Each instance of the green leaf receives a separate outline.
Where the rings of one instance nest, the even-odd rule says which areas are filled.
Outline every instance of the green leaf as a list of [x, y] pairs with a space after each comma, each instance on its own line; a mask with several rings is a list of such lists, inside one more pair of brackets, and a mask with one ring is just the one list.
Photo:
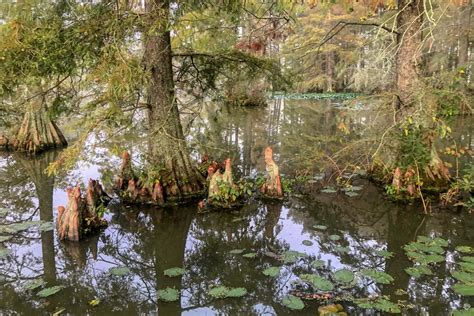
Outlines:
[[237, 287], [239, 288], [230, 288], [227, 294], [227, 297], [231, 297], [235, 298], [238, 297], [242, 297], [246, 295], [247, 294], [247, 290], [246, 289], [242, 287]]
[[270, 251], [266, 251], [268, 252], [265, 252], [265, 256], [276, 259], [280, 258], [279, 257], [276, 253]]
[[456, 293], [461, 295], [464, 296], [474, 296], [474, 284], [454, 284], [452, 288]]
[[175, 277], [183, 275], [185, 273], [185, 269], [184, 269], [180, 267], [172, 267], [174, 268], [170, 268], [163, 271], [164, 275], [170, 277]]
[[234, 249], [229, 252], [231, 254], [240, 254], [244, 252], [246, 250], [244, 249]]
[[248, 253], [243, 255], [242, 257], [252, 259], [256, 257], [257, 255], [257, 253], [253, 253], [252, 251], [252, 253]]
[[5, 208], [0, 208], [0, 217], [4, 217], [8, 214], [8, 210]]
[[4, 248], [0, 248], [0, 259], [4, 258], [10, 255], [11, 251], [10, 249]]
[[466, 283], [474, 283], [474, 273], [470, 273], [461, 271], [452, 271], [451, 274], [453, 277], [459, 281]]
[[327, 228], [327, 226], [321, 225], [314, 225], [313, 228], [319, 230], [326, 230]]
[[319, 276], [314, 274], [303, 274], [298, 277], [303, 280], [309, 282], [315, 289], [323, 291], [332, 291], [334, 288], [334, 286], [330, 281]]
[[459, 252], [468, 254], [470, 253], [474, 253], [474, 248], [473, 248], [469, 246], [459, 246], [454, 249]]
[[45, 232], [54, 230], [54, 224], [51, 222], [43, 222], [39, 225], [39, 229], [41, 232]]
[[168, 287], [162, 290], [158, 290], [158, 299], [162, 301], [169, 302], [177, 301], [179, 298], [179, 291], [173, 288], [170, 288]]
[[371, 279], [377, 283], [384, 284], [389, 284], [393, 282], [394, 281], [393, 277], [386, 273], [381, 271], [378, 271], [374, 269], [364, 269], [361, 271], [362, 275], [363, 275]]
[[329, 239], [333, 241], [337, 241], [341, 239], [342, 238], [338, 235], [331, 235], [330, 234]]
[[420, 266], [410, 267], [405, 269], [405, 272], [415, 278], [418, 278], [424, 275], [433, 275], [433, 274], [429, 267], [425, 265], [418, 265]]
[[124, 276], [130, 273], [131, 272], [129, 268], [127, 267], [113, 267], [108, 270], [109, 274], [117, 276]]
[[312, 246], [313, 244], [313, 242], [309, 240], [303, 240], [302, 243], [303, 245], [308, 246]]
[[335, 246], [334, 250], [339, 253], [349, 253], [351, 249], [348, 247], [339, 246]]
[[37, 295], [38, 296], [42, 298], [48, 297], [57, 293], [63, 289], [65, 287], [63, 286], [52, 286], [54, 287], [46, 288], [38, 292]]
[[401, 313], [400, 307], [396, 304], [391, 302], [386, 299], [380, 298], [373, 299], [367, 298], [363, 299], [358, 299], [354, 300], [355, 304], [362, 308], [369, 309], [373, 308], [384, 312], [391, 313]]
[[463, 310], [458, 310], [453, 312], [453, 316], [473, 316], [474, 314], [474, 308], [471, 308]]
[[298, 297], [291, 295], [287, 295], [289, 296], [284, 297], [282, 301], [282, 304], [286, 307], [292, 310], [302, 310], [305, 306], [302, 300]]
[[13, 237], [11, 236], [0, 236], [0, 243], [5, 242], [11, 239]]
[[334, 272], [334, 279], [339, 282], [342, 283], [351, 283], [354, 279], [354, 273], [351, 271], [347, 269], [341, 269]]
[[310, 265], [314, 268], [320, 268], [324, 266], [325, 265], [325, 261], [323, 260], [314, 260]]
[[90, 301], [89, 304], [90, 306], [94, 307], [99, 305], [100, 304], [100, 300], [98, 299], [94, 299]]
[[474, 256], [465, 256], [461, 257], [461, 260], [465, 262], [474, 263]]
[[474, 263], [468, 262], [460, 262], [459, 265], [463, 271], [468, 272], [474, 273]]
[[376, 254], [383, 257], [388, 259], [389, 258], [393, 257], [394, 253], [390, 251], [384, 250], [380, 250], [376, 252]]
[[278, 276], [280, 272], [281, 267], [269, 267], [262, 272], [265, 276], [274, 277]]
[[296, 262], [299, 258], [306, 257], [308, 256], [304, 253], [303, 253], [296, 251], [289, 250], [284, 252], [283, 252], [280, 257], [281, 260], [285, 263], [292, 263]]
[[26, 283], [23, 287], [23, 289], [28, 291], [29, 290], [34, 290], [45, 285], [47, 283], [42, 279], [41, 278], [39, 279], [33, 280]]

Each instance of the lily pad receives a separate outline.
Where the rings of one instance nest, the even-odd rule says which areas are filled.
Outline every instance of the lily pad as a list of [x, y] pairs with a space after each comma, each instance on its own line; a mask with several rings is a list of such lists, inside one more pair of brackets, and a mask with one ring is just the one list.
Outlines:
[[43, 222], [39, 225], [39, 229], [41, 232], [45, 232], [54, 230], [54, 224], [51, 222]]
[[252, 259], [256, 257], [257, 255], [257, 253], [250, 252], [252, 253], [247, 253], [242, 256], [242, 257]]
[[375, 299], [365, 298], [367, 299], [358, 299], [354, 300], [355, 304], [362, 308], [370, 309], [372, 308], [383, 311], [383, 312], [392, 313], [401, 313], [400, 307], [396, 304], [391, 302], [388, 300], [383, 298], [379, 298]]
[[313, 242], [309, 240], [303, 240], [302, 243], [303, 245], [308, 246], [312, 246], [313, 244]]
[[170, 302], [177, 301], [179, 298], [179, 291], [173, 288], [169, 288], [169, 287], [162, 290], [158, 290], [158, 299], [163, 301]]
[[334, 285], [328, 280], [317, 275], [313, 274], [303, 274], [298, 277], [303, 280], [309, 282], [315, 289], [323, 291], [331, 291], [334, 289]]
[[278, 276], [280, 272], [281, 267], [269, 267], [262, 272], [265, 276], [274, 277]]
[[326, 230], [327, 228], [327, 226], [323, 225], [314, 225], [313, 228], [319, 230]]
[[163, 271], [164, 275], [170, 277], [175, 277], [183, 275], [185, 273], [185, 269], [184, 269], [180, 267], [172, 267], [174, 268], [170, 268]]
[[466, 283], [473, 283], [474, 285], [474, 273], [470, 273], [461, 271], [452, 271], [451, 274], [453, 277], [459, 281]]
[[129, 268], [127, 267], [113, 267], [108, 270], [109, 274], [117, 276], [124, 276], [130, 273], [131, 272]]
[[338, 235], [331, 235], [330, 234], [329, 239], [333, 241], [337, 241], [341, 239], [342, 238]]
[[419, 252], [407, 252], [407, 256], [414, 261], [422, 265], [428, 265], [426, 264], [436, 263], [440, 262], [445, 261], [445, 257], [440, 255], [435, 254], [427, 255], [423, 253]]
[[456, 284], [452, 287], [454, 291], [455, 292], [463, 296], [474, 296], [474, 284], [466, 284], [460, 283], [462, 284]]
[[380, 250], [376, 252], [376, 254], [383, 257], [388, 259], [389, 258], [393, 257], [394, 253], [390, 251], [384, 250]]
[[225, 286], [218, 286], [211, 289], [208, 294], [211, 296], [215, 298], [240, 297], [244, 296], [248, 293], [246, 289], [242, 287], [234, 288], [229, 288]]
[[310, 265], [314, 268], [320, 268], [324, 266], [325, 265], [325, 261], [321, 260], [315, 260], [313, 261], [312, 261]]
[[234, 249], [229, 252], [231, 254], [240, 254], [244, 252], [246, 250], [244, 249]]
[[46, 288], [38, 292], [37, 295], [38, 296], [43, 298], [48, 297], [57, 293], [63, 289], [65, 287], [63, 286], [52, 286], [54, 287]]
[[11, 239], [13, 237], [11, 236], [0, 236], [0, 243], [3, 242], [5, 242]]
[[284, 252], [283, 252], [280, 257], [281, 260], [285, 263], [292, 263], [296, 262], [299, 258], [306, 257], [308, 256], [304, 253], [303, 253], [296, 251], [289, 250]]
[[0, 208], [0, 217], [5, 217], [8, 213], [8, 209], [4, 208]]
[[348, 247], [341, 246], [337, 246], [333, 249], [337, 252], [340, 253], [349, 253], [351, 249]]
[[474, 256], [465, 256], [461, 257], [461, 260], [465, 262], [474, 263]]
[[458, 263], [462, 270], [466, 272], [474, 273], [474, 263], [468, 262], [460, 262]]
[[264, 255], [271, 258], [277, 259], [279, 256], [275, 253], [271, 251], [266, 251]]
[[4, 258], [10, 255], [11, 251], [10, 249], [4, 248], [0, 248], [0, 259]]
[[424, 275], [433, 275], [432, 271], [431, 270], [428, 266], [424, 265], [418, 265], [420, 266], [410, 267], [405, 269], [405, 272], [415, 278], [415, 279], [420, 277]]
[[363, 275], [369, 278], [377, 283], [384, 284], [389, 284], [393, 282], [394, 281], [393, 277], [388, 274], [384, 272], [373, 269], [364, 269], [361, 271], [362, 275]]
[[47, 283], [42, 279], [41, 278], [39, 279], [33, 280], [26, 283], [23, 287], [23, 289], [28, 291], [29, 290], [34, 290], [45, 285]]
[[334, 272], [334, 279], [339, 282], [342, 283], [351, 283], [354, 279], [354, 273], [351, 271], [347, 269], [341, 269]]
[[457, 251], [463, 253], [468, 253], [466, 254], [473, 253], [474, 253], [474, 248], [473, 248], [469, 246], [459, 246], [454, 249]]
[[474, 315], [474, 308], [471, 308], [463, 310], [458, 310], [453, 312], [453, 316], [470, 316]]
[[300, 310], [304, 309], [305, 306], [302, 300], [298, 297], [291, 295], [287, 295], [289, 296], [284, 297], [282, 301], [282, 304], [288, 308], [292, 310]]

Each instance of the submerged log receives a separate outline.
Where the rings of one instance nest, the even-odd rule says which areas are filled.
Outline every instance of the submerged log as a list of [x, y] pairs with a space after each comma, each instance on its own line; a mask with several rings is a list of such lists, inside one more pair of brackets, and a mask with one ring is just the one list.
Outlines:
[[281, 183], [281, 178], [279, 172], [279, 168], [273, 160], [273, 153], [271, 148], [267, 147], [264, 154], [266, 167], [266, 178], [264, 184], [260, 187], [260, 191], [264, 197], [271, 198], [281, 199], [284, 195]]
[[32, 110], [25, 113], [24, 118], [16, 137], [10, 139], [2, 135], [0, 137], [0, 149], [5, 150], [11, 150], [30, 153], [28, 154], [37, 154], [43, 151], [54, 148], [61, 148], [67, 146], [67, 142], [64, 136], [53, 120], [52, 121], [44, 110]]
[[57, 227], [58, 234], [60, 240], [78, 241], [82, 239], [88, 234], [107, 226], [107, 222], [102, 217], [104, 209], [110, 198], [107, 195], [98, 181], [90, 179], [86, 191], [85, 197], [82, 196], [79, 184], [75, 188], [68, 187], [66, 190], [68, 199], [66, 206], [58, 206]]

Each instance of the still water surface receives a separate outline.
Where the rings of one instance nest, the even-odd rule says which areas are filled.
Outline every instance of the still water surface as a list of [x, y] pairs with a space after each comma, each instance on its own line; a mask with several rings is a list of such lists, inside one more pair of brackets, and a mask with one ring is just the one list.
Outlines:
[[[419, 206], [396, 204], [387, 200], [380, 189], [359, 177], [352, 185], [364, 187], [357, 196], [350, 197], [343, 193], [324, 194], [318, 190], [324, 183], [315, 182], [310, 194], [302, 196], [296, 194], [285, 201], [272, 203], [255, 200], [250, 202], [237, 212], [197, 214], [195, 206], [161, 209], [146, 207], [128, 207], [113, 200], [108, 214], [109, 226], [103, 233], [79, 243], [58, 242], [54, 231], [41, 232], [35, 227], [13, 234], [12, 238], [0, 244], [12, 252], [0, 260], [0, 315], [46, 315], [63, 308], [69, 315], [155, 315], [317, 315], [318, 301], [306, 301], [306, 308], [300, 312], [290, 311], [281, 304], [282, 297], [297, 289], [307, 291], [306, 285], [298, 283], [298, 274], [316, 272], [331, 279], [331, 272], [344, 267], [356, 272], [366, 268], [374, 268], [389, 274], [396, 280], [390, 285], [381, 285], [359, 276], [355, 285], [348, 288], [336, 287], [334, 295], [351, 294], [360, 298], [372, 295], [386, 295], [394, 302], [403, 301], [412, 307], [403, 311], [409, 315], [450, 315], [454, 310], [474, 304], [474, 300], [455, 294], [450, 288], [455, 281], [450, 274], [459, 255], [454, 249], [458, 245], [474, 245], [474, 221], [471, 213], [440, 213], [426, 217]], [[206, 108], [201, 117], [193, 123], [189, 140], [198, 151], [206, 150], [211, 156], [220, 158], [233, 157], [236, 177], [251, 177], [264, 170], [263, 151], [265, 146], [272, 145], [283, 173], [289, 174], [315, 146], [330, 151], [336, 150], [338, 142], [333, 137], [339, 132], [341, 118], [353, 129], [365, 123], [364, 115], [344, 116], [336, 101], [302, 101], [284, 102], [279, 100], [264, 108], [248, 109]], [[78, 179], [101, 178], [105, 183], [117, 164], [116, 158], [111, 158], [109, 150], [114, 145], [112, 140], [97, 149], [65, 176], [54, 178], [46, 175], [41, 171], [58, 156], [56, 152], [50, 152], [34, 159], [14, 154], [0, 156], [0, 207], [9, 211], [0, 218], [1, 224], [33, 220], [53, 221], [55, 210], [66, 202], [64, 188]], [[405, 255], [402, 247], [420, 235], [443, 238], [449, 241], [446, 260], [435, 266], [433, 275], [414, 280], [404, 270], [414, 265]], [[65, 287], [58, 293], [43, 299], [23, 288], [26, 283], [41, 276], [49, 286], [60, 285]], [[249, 294], [242, 298], [214, 299], [207, 292], [215, 285], [246, 288]], [[280, 254], [286, 250], [295, 250], [308, 255], [293, 263], [283, 264], [267, 253]], [[182, 290], [178, 302], [162, 302], [157, 299], [157, 291], [169, 287]], [[377, 310], [363, 310], [348, 302], [343, 302], [344, 310], [351, 315], [380, 315]], [[460, 143], [471, 146], [472, 124], [464, 123], [463, 134], [457, 136]], [[184, 276], [171, 278], [163, 275], [163, 271], [172, 267], [185, 267]], [[277, 278], [265, 277], [261, 271], [271, 266], [283, 266]], [[125, 276], [113, 276], [108, 273], [109, 268], [127, 266], [131, 272]], [[230, 253], [234, 248], [257, 253], [256, 258], [251, 259]], [[317, 270], [309, 265], [316, 259], [324, 260], [325, 265]], [[381, 249], [395, 253], [389, 259], [376, 254]], [[100, 299], [100, 305], [93, 307], [88, 305], [92, 299]], [[327, 226], [327, 230], [316, 230], [315, 225]], [[332, 235], [340, 235], [340, 240], [333, 240]], [[311, 241], [312, 245], [304, 245], [302, 241]]]

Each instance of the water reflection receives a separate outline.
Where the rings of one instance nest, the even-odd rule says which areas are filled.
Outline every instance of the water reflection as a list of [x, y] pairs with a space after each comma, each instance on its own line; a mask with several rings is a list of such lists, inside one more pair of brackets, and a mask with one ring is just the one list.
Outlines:
[[[308, 307], [300, 313], [291, 312], [280, 304], [282, 297], [294, 289], [306, 290], [305, 285], [293, 283], [301, 273], [315, 272], [309, 263], [320, 258], [329, 264], [318, 272], [329, 277], [331, 271], [344, 267], [357, 271], [366, 268], [377, 268], [393, 276], [394, 284], [378, 285], [365, 279], [352, 289], [337, 288], [337, 294], [350, 293], [360, 298], [377, 293], [390, 296], [392, 301], [405, 300], [414, 306], [407, 314], [449, 315], [451, 311], [467, 304], [474, 304], [473, 300], [455, 295], [449, 288], [453, 283], [450, 273], [455, 267], [453, 250], [456, 245], [474, 245], [474, 225], [471, 215], [465, 213], [424, 216], [416, 206], [397, 205], [386, 200], [378, 188], [360, 179], [353, 184], [364, 187], [359, 196], [351, 198], [343, 194], [325, 194], [315, 190], [309, 196], [276, 203], [253, 201], [237, 212], [197, 214], [194, 207], [181, 207], [176, 209], [132, 208], [112, 202], [108, 217], [110, 224], [104, 233], [79, 243], [58, 243], [52, 231], [43, 232], [33, 229], [19, 233], [3, 244], [13, 253], [0, 261], [0, 312], [7, 314], [47, 314], [64, 307], [71, 315], [96, 314], [153, 314], [170, 315], [193, 314], [315, 315], [318, 302], [308, 302]], [[338, 149], [341, 139], [356, 136], [339, 133], [341, 121], [348, 129], [355, 129], [367, 120], [363, 115], [336, 109], [331, 101], [300, 103], [277, 100], [266, 108], [246, 109], [222, 108], [223, 113], [217, 113], [211, 106], [193, 126], [191, 140], [201, 152], [205, 150], [217, 158], [233, 157], [241, 176], [248, 176], [264, 169], [262, 158], [264, 146], [271, 143], [284, 172], [289, 172], [316, 148], [330, 152]], [[41, 171], [56, 158], [56, 153], [52, 152], [34, 159], [21, 156], [4, 156], [0, 158], [0, 206], [11, 210], [6, 218], [0, 218], [1, 224], [30, 219], [53, 220], [53, 209], [65, 202], [64, 185]], [[404, 254], [403, 245], [415, 239], [417, 235], [441, 236], [450, 242], [446, 263], [438, 264], [434, 277], [416, 281], [403, 270], [413, 265]], [[262, 275], [264, 268], [283, 265], [267, 253], [282, 253], [289, 249], [304, 252], [310, 256], [291, 264], [284, 264], [277, 279]], [[40, 276], [49, 284], [66, 286], [59, 293], [43, 300], [22, 288], [26, 282]], [[214, 299], [207, 293], [213, 286], [221, 284], [232, 287], [245, 287], [250, 294], [240, 299]], [[99, 177], [97, 170], [113, 171], [113, 163], [106, 159], [95, 165], [81, 164], [73, 173], [78, 175]], [[167, 303], [158, 300], [157, 292], [168, 287], [182, 289], [180, 301]], [[470, 147], [472, 124], [466, 121], [461, 133], [452, 135], [461, 143]], [[184, 276], [169, 278], [162, 273], [170, 267], [185, 267]], [[348, 314], [374, 315], [378, 312], [359, 310], [347, 302], [343, 304]], [[129, 267], [130, 273], [125, 276], [113, 276], [108, 273], [110, 267]], [[251, 259], [230, 253], [234, 248], [257, 253], [257, 258]], [[394, 252], [394, 257], [386, 259], [375, 254], [378, 249]], [[96, 298], [101, 301], [97, 307], [90, 306], [89, 302]], [[314, 230], [314, 225], [328, 226], [326, 231]], [[314, 245], [305, 247], [303, 240], [310, 240]], [[339, 235], [341, 240], [331, 240], [330, 235]]]

